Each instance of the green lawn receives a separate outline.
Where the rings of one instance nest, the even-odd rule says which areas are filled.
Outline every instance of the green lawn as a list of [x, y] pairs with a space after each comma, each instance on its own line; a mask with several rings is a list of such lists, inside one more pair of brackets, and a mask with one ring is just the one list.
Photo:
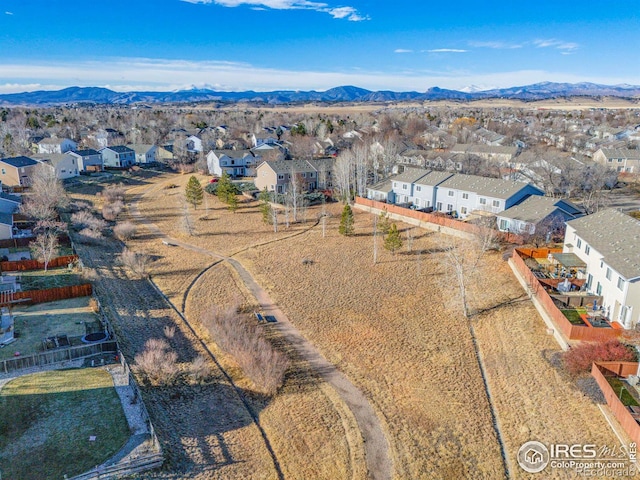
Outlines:
[[639, 403], [635, 399], [630, 393], [626, 384], [617, 377], [606, 377], [613, 390], [618, 397], [625, 406], [640, 406]]
[[561, 311], [571, 324], [576, 325], [586, 325], [585, 323], [580, 316], [580, 312], [575, 309], [562, 309]]
[[[17, 378], [6, 384], [0, 391], [0, 464], [2, 478], [15, 480], [48, 479], [61, 480], [65, 474], [69, 477], [82, 473], [104, 462], [116, 453], [128, 439], [130, 434], [124, 413], [109, 373], [99, 369], [73, 369], [38, 373]], [[90, 436], [96, 436], [95, 441], [89, 441]]]
[[70, 272], [67, 268], [54, 268], [56, 269], [40, 270], [28, 271], [20, 272], [21, 280], [22, 290], [38, 290], [59, 287], [77, 285], [84, 283], [80, 275], [74, 272]]

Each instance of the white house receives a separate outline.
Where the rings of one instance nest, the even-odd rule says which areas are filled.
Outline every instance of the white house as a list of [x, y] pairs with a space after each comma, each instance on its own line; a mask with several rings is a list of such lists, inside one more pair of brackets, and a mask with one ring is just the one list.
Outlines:
[[64, 153], [68, 151], [73, 150], [77, 148], [77, 143], [70, 139], [66, 138], [61, 138], [54, 137], [50, 138], [45, 138], [38, 142], [38, 154], [47, 154]]
[[148, 144], [131, 144], [127, 146], [135, 152], [135, 164], [152, 164], [157, 162], [157, 157], [156, 155], [158, 147], [154, 145]]
[[68, 152], [68, 154], [76, 158], [79, 172], [97, 172], [102, 171], [103, 165], [102, 154], [96, 150], [90, 149], [86, 149], [82, 150], [76, 150]]
[[207, 164], [210, 175], [221, 176], [224, 171], [231, 177], [256, 176], [256, 166], [260, 158], [255, 156], [250, 150], [212, 150], [207, 155]]
[[55, 170], [56, 178], [63, 180], [78, 176], [80, 170], [78, 164], [77, 157], [69, 153], [55, 153], [57, 154], [38, 155], [34, 155], [34, 158], [41, 161], [42, 163], [51, 167]]
[[499, 230], [505, 232], [534, 234], [538, 225], [545, 225], [552, 228], [559, 228], [563, 227], [565, 222], [578, 218], [583, 215], [580, 209], [568, 200], [536, 195], [532, 195], [520, 203], [505, 210], [497, 215], [497, 225]]
[[531, 195], [544, 195], [544, 191], [531, 184], [508, 180], [460, 174], [455, 174], [445, 180], [437, 186], [435, 205], [435, 210], [443, 212], [457, 212], [459, 217], [464, 218], [476, 210], [485, 211], [497, 214], [517, 204]]
[[586, 265], [587, 280], [585, 285], [588, 291], [602, 296], [602, 304], [609, 319], [617, 322], [627, 329], [635, 328], [640, 320], [640, 247], [640, 221], [633, 218], [614, 209], [606, 209], [593, 214], [567, 222], [563, 251], [577, 255]]
[[193, 153], [199, 153], [203, 151], [203, 145], [202, 140], [198, 137], [194, 135], [190, 135], [186, 140], [186, 148], [188, 152]]

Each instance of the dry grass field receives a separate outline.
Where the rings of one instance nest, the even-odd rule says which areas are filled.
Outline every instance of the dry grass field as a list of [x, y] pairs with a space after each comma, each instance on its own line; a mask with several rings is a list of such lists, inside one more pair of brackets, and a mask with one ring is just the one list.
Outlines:
[[[451, 289], [441, 260], [444, 235], [413, 229], [412, 251], [405, 247], [394, 256], [379, 247], [378, 263], [373, 265], [372, 216], [356, 211], [356, 235], [347, 239], [337, 234], [340, 205], [331, 205], [325, 239], [319, 226], [309, 223], [276, 233], [263, 223], [256, 202], [246, 201], [234, 215], [210, 196], [208, 208], [199, 207], [194, 237], [180, 231], [181, 195], [188, 176], [163, 176], [154, 180], [155, 186], [130, 189], [131, 195], [147, 191], [140, 203], [140, 212], [172, 236], [198, 246], [228, 255], [233, 254], [250, 270], [301, 332], [367, 394], [388, 433], [396, 478], [499, 478], [503, 476], [501, 456], [467, 324], [455, 304], [456, 291]], [[482, 282], [473, 294], [472, 309], [495, 308], [477, 316], [473, 320], [513, 477], [523, 476], [514, 458], [522, 442], [533, 439], [549, 442], [591, 441], [601, 444], [615, 444], [615, 438], [595, 405], [553, 368], [547, 359], [558, 350], [530, 302], [501, 303], [523, 296], [520, 288], [500, 255], [494, 255], [483, 265]], [[249, 394], [252, 405], [260, 407], [260, 420], [287, 478], [362, 478], [362, 451], [353, 419], [332, 390], [323, 385], [295, 358], [281, 394], [267, 401]], [[215, 258], [167, 246], [143, 229], [130, 246], [154, 255], [153, 278], [180, 309], [184, 291]], [[186, 316], [194, 323], [211, 304], [226, 305], [237, 300], [250, 311], [253, 300], [228, 266], [223, 263], [211, 267], [192, 286], [186, 304]], [[202, 330], [197, 330], [236, 383], [248, 391], [251, 387], [232, 360], [219, 351]], [[224, 470], [227, 478], [235, 478], [242, 469]], [[180, 188], [164, 189], [163, 183], [177, 183]], [[318, 212], [310, 208], [308, 218], [317, 218]], [[256, 442], [252, 436], [239, 442]], [[399, 225], [404, 235], [409, 226]], [[260, 461], [251, 467], [256, 473]]]

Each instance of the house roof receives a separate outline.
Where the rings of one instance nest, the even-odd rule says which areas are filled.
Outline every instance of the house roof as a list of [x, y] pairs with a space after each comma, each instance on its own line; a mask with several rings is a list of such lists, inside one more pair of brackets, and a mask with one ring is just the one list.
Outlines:
[[452, 152], [459, 153], [480, 153], [487, 154], [485, 153], [496, 154], [509, 154], [515, 156], [518, 151], [518, 147], [504, 146], [478, 145], [472, 144], [456, 144], [451, 150]]
[[632, 150], [624, 148], [614, 149], [616, 148], [602, 148], [601, 150], [607, 159], [616, 159], [620, 158], [625, 159], [631, 159], [640, 160], [640, 150]]
[[0, 199], [13, 202], [16, 203], [22, 203], [22, 198], [16, 195], [9, 194], [4, 192], [0, 192]]
[[382, 192], [387, 194], [393, 190], [392, 184], [392, 180], [385, 180], [369, 187], [368, 188], [369, 190], [378, 192]]
[[43, 162], [48, 163], [55, 166], [62, 162], [70, 156], [66, 153], [55, 153], [51, 154], [35, 154], [33, 157]]
[[242, 150], [222, 149], [220, 150], [213, 150], [213, 153], [218, 157], [226, 156], [232, 158], [237, 159], [241, 159], [247, 156], [254, 156], [253, 151], [246, 149]]
[[294, 173], [298, 173], [315, 171], [315, 168], [308, 162], [304, 160], [277, 160], [279, 161], [263, 162], [259, 167], [266, 163], [271, 167], [273, 171], [279, 174], [290, 173], [293, 171]]
[[429, 171], [427, 175], [422, 177], [414, 183], [417, 185], [428, 186], [436, 186], [440, 184], [455, 174], [444, 171]]
[[395, 182], [410, 183], [415, 183], [430, 172], [429, 170], [418, 168], [414, 168], [406, 167], [403, 172], [391, 178], [391, 180]]
[[640, 277], [640, 233], [640, 221], [615, 209], [605, 209], [591, 215], [567, 222], [567, 224], [576, 230], [577, 235], [603, 256], [606, 263], [627, 279]]
[[131, 145], [127, 145], [127, 147], [133, 150], [138, 154], [145, 154], [149, 152], [154, 145], [150, 144], [129, 144]]
[[0, 159], [0, 161], [11, 166], [18, 168], [24, 167], [31, 166], [38, 164], [39, 162], [31, 158], [24, 156], [19, 156], [17, 157], [12, 157], [8, 158]]
[[106, 147], [100, 150], [100, 152], [104, 151], [105, 150], [110, 150], [117, 153], [132, 153], [135, 151], [130, 148], [125, 146], [117, 145], [119, 146], [112, 146]]
[[516, 220], [532, 224], [536, 224], [553, 214], [557, 213], [563, 216], [565, 220], [577, 218], [577, 214], [573, 212], [579, 211], [576, 206], [565, 200], [545, 196], [532, 195], [520, 203], [500, 213], [499, 217]]
[[523, 189], [530, 186], [536, 188], [542, 195], [544, 192], [531, 184], [500, 179], [461, 174], [455, 174], [440, 184], [439, 188], [447, 188], [470, 192], [493, 198], [503, 199], [507, 199]]
[[61, 138], [54, 137], [50, 138], [44, 138], [38, 142], [38, 144], [49, 145], [59, 145], [63, 143], [65, 141], [70, 141], [72, 140], [65, 138]]
[[68, 153], [73, 153], [82, 157], [84, 157], [96, 155], [100, 155], [101, 154], [97, 151], [93, 149], [85, 149], [81, 150], [74, 150]]
[[331, 158], [319, 158], [315, 159], [310, 159], [306, 161], [317, 171], [320, 172], [323, 168], [328, 172], [332, 171], [335, 163], [335, 159]]
[[8, 225], [9, 226], [13, 226], [13, 216], [12, 214], [4, 213], [0, 213], [0, 224]]

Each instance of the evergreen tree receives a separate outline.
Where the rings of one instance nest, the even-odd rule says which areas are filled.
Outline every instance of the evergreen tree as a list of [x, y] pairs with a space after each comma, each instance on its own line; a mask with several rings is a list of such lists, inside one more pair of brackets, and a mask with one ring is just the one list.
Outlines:
[[194, 209], [203, 202], [204, 191], [199, 181], [195, 176], [191, 176], [186, 186], [185, 191], [185, 195], [187, 202], [193, 205]]
[[353, 212], [349, 204], [347, 203], [344, 208], [341, 217], [341, 221], [339, 227], [339, 233], [346, 236], [351, 236], [354, 232], [354, 217]]
[[235, 191], [231, 191], [228, 196], [227, 198], [227, 202], [228, 208], [230, 211], [234, 212], [237, 210], [238, 206], [238, 200]]
[[262, 214], [264, 224], [268, 224], [271, 223], [271, 217], [272, 217], [270, 201], [270, 195], [265, 186], [265, 188], [260, 192], [259, 199], [261, 201], [260, 210]]
[[385, 235], [389, 233], [390, 227], [390, 222], [386, 208], [380, 212], [377, 225], [378, 229], [381, 233]]
[[402, 247], [402, 239], [395, 223], [393, 223], [390, 228], [389, 231], [384, 240], [384, 248], [392, 252], [393, 254]]
[[217, 184], [216, 194], [220, 200], [224, 203], [228, 203], [230, 195], [235, 194], [235, 188], [231, 181], [229, 175], [224, 171]]

